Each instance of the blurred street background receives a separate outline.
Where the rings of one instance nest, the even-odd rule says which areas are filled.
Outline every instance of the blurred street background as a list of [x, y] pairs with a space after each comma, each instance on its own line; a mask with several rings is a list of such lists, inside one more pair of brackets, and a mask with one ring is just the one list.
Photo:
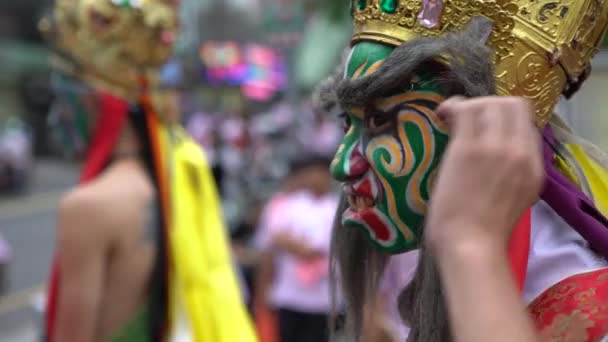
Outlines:
[[[177, 111], [187, 129], [208, 154], [221, 192], [225, 218], [233, 240], [236, 254], [250, 286], [255, 262], [249, 259], [247, 253], [259, 222], [261, 209], [288, 176], [290, 162], [299, 154], [309, 152], [328, 157], [332, 156], [343, 133], [335, 118], [315, 111], [310, 98], [315, 85], [333, 71], [349, 41], [351, 30], [348, 1], [304, 0], [182, 0], [182, 32], [175, 56], [164, 68], [163, 77], [167, 84], [173, 84], [179, 95], [180, 107]], [[49, 50], [39, 30], [39, 21], [53, 3], [49, 0], [0, 0], [0, 342], [39, 341], [46, 281], [55, 243], [56, 208], [61, 195], [77, 182], [82, 149], [78, 141], [60, 139], [56, 133], [62, 125], [61, 109], [54, 106], [53, 77], [49, 63]], [[608, 88], [608, 51], [602, 51], [595, 60], [593, 75], [573, 101], [560, 103], [559, 112], [579, 133], [608, 151], [608, 110], [605, 93]]]
[[[234, 241], [235, 251], [250, 285], [253, 261], [247, 260], [247, 250], [254, 235], [261, 208], [287, 175], [291, 160], [302, 151], [331, 156], [337, 146], [341, 131], [334, 119], [313, 111], [310, 95], [315, 85], [333, 70], [348, 42], [350, 31], [349, 5], [316, 0], [295, 1], [289, 0], [183, 0], [182, 5], [182, 31], [174, 57], [163, 70], [163, 81], [179, 91], [180, 109], [183, 124], [207, 152], [221, 191], [226, 221]], [[55, 241], [56, 209], [62, 194], [77, 182], [82, 149], [79, 141], [57, 134], [64, 126], [61, 109], [55, 104], [53, 90], [54, 77], [49, 61], [50, 50], [40, 30], [41, 20], [53, 4], [52, 0], [3, 0], [0, 4], [0, 341], [39, 341], [44, 307], [45, 284], [53, 254]]]
[[41, 304], [42, 296], [54, 245], [55, 208], [60, 197], [67, 187], [74, 185], [77, 179], [78, 169], [76, 164], [63, 162], [47, 158], [37, 160], [33, 166], [32, 177], [27, 190], [17, 194], [4, 194], [0, 198], [0, 233], [12, 250], [11, 262], [2, 270], [5, 283], [4, 295], [0, 301], [0, 341], [33, 341], [38, 328], [38, 310]]

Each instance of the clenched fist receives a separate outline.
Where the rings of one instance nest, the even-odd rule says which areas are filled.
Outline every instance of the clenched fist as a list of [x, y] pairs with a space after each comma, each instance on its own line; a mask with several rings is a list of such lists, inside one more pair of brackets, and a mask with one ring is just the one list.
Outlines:
[[534, 112], [525, 99], [513, 97], [484, 97], [471, 99], [453, 98], [443, 103], [436, 111], [448, 124], [450, 129], [450, 142], [441, 163], [431, 197], [426, 226], [425, 238], [430, 247], [437, 251], [456, 243], [470, 241], [489, 242], [496, 246], [506, 245], [512, 229], [526, 208], [537, 200], [543, 183], [544, 173], [542, 154], [541, 134], [534, 125]]

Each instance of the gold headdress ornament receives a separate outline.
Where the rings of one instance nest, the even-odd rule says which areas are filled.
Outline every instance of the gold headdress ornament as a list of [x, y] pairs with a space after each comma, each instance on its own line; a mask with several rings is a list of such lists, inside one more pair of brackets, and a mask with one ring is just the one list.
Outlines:
[[538, 125], [543, 126], [549, 118], [561, 94], [568, 96], [575, 92], [588, 75], [591, 59], [597, 51], [608, 25], [608, 1], [603, 0], [413, 0], [352, 0], [354, 25], [353, 43], [364, 40], [396, 45], [416, 38], [437, 36], [446, 32], [463, 29], [474, 16], [485, 16], [493, 21], [494, 26], [487, 43], [496, 52], [494, 61], [498, 94], [527, 97], [535, 105]]
[[158, 80], [159, 69], [171, 55], [179, 24], [178, 13], [178, 5], [176, 0], [57, 0], [51, 17], [44, 18], [40, 24], [41, 28], [59, 51], [54, 60], [55, 65], [97, 87], [119, 96], [132, 100], [139, 96], [144, 86], [154, 87]]

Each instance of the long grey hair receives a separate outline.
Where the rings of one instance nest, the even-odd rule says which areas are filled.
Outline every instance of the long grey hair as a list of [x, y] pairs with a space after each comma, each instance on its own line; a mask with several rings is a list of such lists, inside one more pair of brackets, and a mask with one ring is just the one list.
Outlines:
[[[435, 38], [424, 38], [404, 43], [396, 48], [386, 59], [377, 71], [368, 76], [353, 80], [343, 79], [343, 68], [320, 86], [317, 106], [328, 109], [337, 103], [343, 108], [366, 105], [383, 94], [389, 89], [399, 89], [408, 83], [417, 68], [431, 63], [437, 72], [440, 85], [447, 94], [471, 97], [495, 94], [494, 73], [492, 63], [493, 54], [485, 44], [488, 33], [493, 29], [490, 20], [480, 17], [474, 19], [465, 30]], [[332, 290], [334, 302], [339, 289], [345, 304], [346, 316], [346, 331], [355, 342], [361, 339], [364, 307], [375, 302], [379, 287], [389, 256], [374, 249], [358, 229], [342, 226], [340, 218], [347, 206], [346, 200], [341, 200], [333, 230], [330, 263]], [[403, 284], [398, 301], [398, 307], [402, 320], [412, 329], [406, 341], [421, 342], [443, 342], [451, 340], [440, 279], [431, 255], [422, 244], [419, 262], [414, 278], [409, 285]]]

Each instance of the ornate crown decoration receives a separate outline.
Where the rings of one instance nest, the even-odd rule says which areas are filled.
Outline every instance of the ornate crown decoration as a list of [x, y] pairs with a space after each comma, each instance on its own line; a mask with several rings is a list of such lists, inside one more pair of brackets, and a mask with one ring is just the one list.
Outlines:
[[40, 28], [55, 47], [57, 52], [53, 57], [53, 64], [64, 71], [82, 79], [93, 86], [132, 100], [137, 98], [145, 87], [155, 87], [159, 79], [158, 75], [160, 68], [170, 57], [179, 25], [177, 0], [56, 0], [52, 14], [41, 21]]
[[493, 21], [494, 27], [486, 43], [495, 51], [494, 62], [498, 93], [502, 95], [522, 96], [530, 99], [536, 108], [537, 123], [540, 127], [547, 122], [561, 94], [570, 96], [577, 90], [588, 75], [591, 60], [597, 51], [608, 26], [608, 1], [602, 0], [351, 0], [354, 25], [353, 44], [364, 39], [394, 45], [420, 37], [431, 37], [463, 29], [474, 16], [485, 16]]

